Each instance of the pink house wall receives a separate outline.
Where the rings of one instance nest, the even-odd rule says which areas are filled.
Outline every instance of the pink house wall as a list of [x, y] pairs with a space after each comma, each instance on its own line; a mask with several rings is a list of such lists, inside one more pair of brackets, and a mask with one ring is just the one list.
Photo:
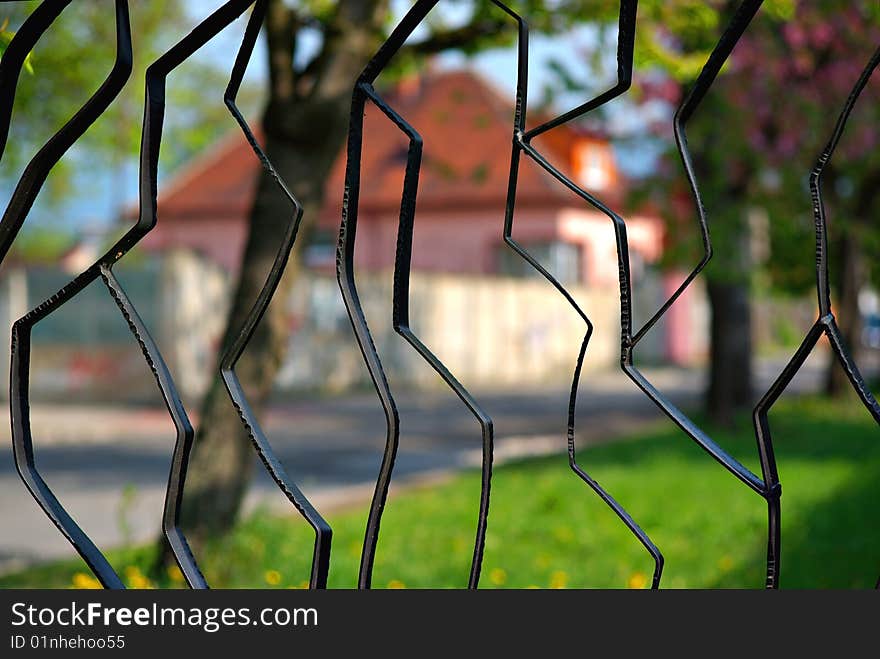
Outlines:
[[[414, 270], [459, 273], [492, 274], [496, 272], [498, 255], [503, 246], [503, 215], [498, 212], [477, 212], [459, 214], [422, 212], [418, 215], [414, 231], [412, 266]], [[579, 245], [583, 254], [583, 282], [588, 286], [616, 285], [618, 272], [616, 245], [612, 224], [605, 215], [589, 211], [567, 210], [553, 212], [524, 210], [517, 212], [513, 235], [521, 243], [563, 241]], [[389, 269], [394, 263], [399, 218], [387, 215], [380, 217], [362, 216], [355, 256], [358, 267], [373, 271]], [[650, 263], [658, 259], [662, 251], [662, 226], [655, 219], [635, 218], [627, 222], [631, 251]]]
[[[426, 211], [417, 216], [413, 242], [413, 269], [417, 271], [491, 275], [498, 271], [498, 256], [505, 247], [502, 239], [503, 213], [494, 211], [446, 212], [442, 213]], [[618, 262], [616, 238], [611, 221], [604, 214], [578, 209], [547, 211], [520, 209], [517, 214], [513, 237], [524, 244], [557, 240], [579, 245], [582, 251], [582, 283], [591, 288], [617, 289], [618, 283]], [[160, 215], [159, 227], [144, 240], [146, 249], [160, 251], [183, 246], [201, 253], [220, 264], [232, 273], [238, 270], [246, 233], [246, 225], [237, 218], [208, 218], [190, 217], [183, 221], [163, 221]], [[399, 217], [390, 214], [381, 216], [361, 214], [356, 257], [357, 268], [373, 272], [390, 270], [394, 265]], [[697, 302], [687, 293], [668, 313], [665, 349], [666, 356], [676, 363], [690, 363], [702, 355], [703, 348], [693, 343], [700, 330], [693, 323], [693, 305]], [[663, 225], [654, 218], [636, 217], [627, 219], [627, 233], [631, 256], [639, 257], [649, 264], [659, 260], [663, 247]], [[677, 277], [668, 274], [662, 280], [668, 296], [677, 285]], [[331, 231], [335, 229], [329, 222], [322, 222], [323, 227]]]
[[[494, 274], [498, 270], [497, 258], [503, 247], [503, 214], [492, 211], [474, 211], [458, 213], [422, 212], [417, 216], [413, 240], [413, 269], [431, 272]], [[554, 212], [525, 209], [517, 212], [513, 237], [524, 244], [557, 240], [579, 245], [582, 251], [583, 283], [589, 286], [616, 286], [618, 274], [616, 241], [611, 221], [604, 215], [590, 211], [567, 209]], [[238, 270], [246, 234], [246, 225], [236, 218], [188, 218], [184, 221], [163, 221], [160, 215], [159, 226], [143, 242], [147, 250], [162, 251], [183, 245], [207, 256], [233, 273]], [[373, 216], [361, 215], [355, 256], [358, 267], [371, 271], [389, 270], [394, 265], [399, 217], [393, 215]], [[662, 253], [663, 236], [661, 223], [654, 219], [637, 217], [626, 221], [631, 253], [650, 263], [655, 262]]]
[[146, 236], [141, 244], [146, 250], [160, 252], [181, 247], [193, 250], [218, 263], [231, 272], [237, 272], [240, 266], [244, 243], [246, 239], [247, 225], [238, 217], [189, 217], [184, 220], [167, 219], [163, 221], [160, 208], [157, 228]]

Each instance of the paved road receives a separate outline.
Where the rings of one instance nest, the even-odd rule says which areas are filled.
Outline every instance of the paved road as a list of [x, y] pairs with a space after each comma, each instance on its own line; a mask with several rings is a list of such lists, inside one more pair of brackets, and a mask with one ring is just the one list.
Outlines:
[[[32, 415], [38, 463], [49, 484], [90, 536], [102, 547], [150, 538], [158, 527], [173, 440], [173, 427], [162, 410], [36, 405]], [[374, 394], [366, 393], [341, 398], [308, 400], [275, 405], [267, 415], [266, 430], [290, 474], [321, 509], [370, 497], [384, 444], [384, 417]], [[458, 469], [480, 463], [480, 434], [475, 420], [449, 392], [409, 393], [397, 395], [402, 427], [395, 482], [402, 483], [442, 476]], [[564, 452], [568, 392], [561, 390], [484, 393], [478, 397], [495, 421], [498, 458]], [[14, 467], [7, 431], [0, 458], [0, 571], [14, 569], [33, 561], [74, 555], [70, 547], [42, 513], [21, 484]], [[579, 397], [579, 440], [585, 444], [608, 441], [663, 419], [658, 411], [621, 373], [586, 377]], [[699, 374], [685, 371], [650, 370], [650, 379], [680, 407], [694, 407], [703, 382]], [[248, 506], [288, 504], [255, 462], [255, 486], [249, 495]], [[801, 391], [813, 388], [818, 379], [816, 370], [808, 370], [794, 384]], [[769, 381], [779, 366], [761, 374], [761, 381]]]

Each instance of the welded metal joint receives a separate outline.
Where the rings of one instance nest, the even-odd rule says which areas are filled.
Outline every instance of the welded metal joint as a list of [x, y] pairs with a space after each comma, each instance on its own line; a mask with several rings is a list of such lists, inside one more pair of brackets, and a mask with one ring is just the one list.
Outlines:
[[840, 114], [831, 137], [810, 174], [810, 187], [813, 204], [816, 241], [816, 282], [818, 302], [818, 318], [789, 362], [755, 407], [753, 414], [753, 422], [761, 449], [765, 483], [775, 496], [769, 497], [771, 534], [768, 543], [768, 555], [767, 588], [779, 587], [780, 524], [779, 478], [772, 450], [769, 411], [800, 370], [823, 336], [827, 337], [834, 356], [841, 365], [854, 391], [876, 422], [880, 425], [880, 406], [870, 390], [849, 351], [833, 315], [828, 254], [828, 238], [827, 215], [823, 197], [823, 173], [832, 159], [843, 136], [851, 114], [880, 61], [880, 47], [873, 54], [854, 86]]
[[[585, 324], [586, 331], [577, 358], [569, 396], [567, 424], [567, 446], [570, 468], [619, 518], [653, 558], [654, 568], [651, 586], [655, 589], [659, 587], [664, 561], [662, 554], [646, 533], [620, 503], [587, 472], [577, 459], [576, 434], [576, 411], [581, 374], [594, 327], [588, 316], [571, 294], [513, 235], [519, 172], [523, 153], [541, 167], [557, 181], [609, 217], [619, 231], [618, 246], [623, 246], [623, 253], [618, 255], [622, 270], [628, 267], [624, 220], [592, 195], [578, 186], [559, 169], [550, 163], [531, 143], [535, 138], [592, 112], [625, 93], [631, 86], [636, 23], [637, 0], [623, 0], [620, 5], [617, 58], [618, 62], [618, 80], [612, 88], [568, 112], [546, 122], [531, 130], [527, 130], [529, 55], [529, 29], [526, 20], [508, 8], [503, 8], [518, 21], [518, 57], [517, 97], [511, 165], [503, 235], [504, 242], [552, 285], [565, 299]], [[621, 342], [625, 349], [630, 342], [627, 322], [623, 322]], [[627, 297], [622, 297], [622, 313], [625, 318], [631, 317]]]
[[[704, 255], [680, 286], [639, 330], [633, 328], [632, 288], [626, 223], [622, 217], [552, 164], [533, 144], [535, 138], [590, 113], [625, 93], [632, 83], [637, 0], [620, 0], [617, 82], [611, 89], [534, 129], [527, 129], [529, 30], [526, 20], [499, 0], [489, 0], [518, 24], [518, 72], [510, 173], [503, 229], [503, 241], [555, 287], [584, 322], [586, 330], [575, 367], [569, 400], [567, 442], [570, 467], [621, 520], [655, 560], [652, 588], [659, 587], [663, 566], [662, 553], [626, 510], [578, 464], [576, 449], [576, 405], [581, 374], [593, 330], [591, 320], [566, 288], [513, 236], [521, 157], [528, 157], [564, 187], [611, 220], [616, 236], [621, 307], [621, 369], [679, 428], [736, 478], [763, 498], [768, 504], [767, 588], [780, 586], [781, 491], [768, 414], [824, 335], [856, 393], [876, 422], [880, 423], [880, 407], [848, 351], [833, 314], [829, 278], [826, 210], [822, 195], [823, 172], [832, 159], [854, 107], [880, 62], [878, 47], [853, 88], [830, 139], [810, 175], [816, 233], [816, 269], [819, 316], [795, 354], [753, 410], [761, 470], [759, 477], [730, 455], [670, 401], [634, 365], [636, 347], [705, 269], [713, 253], [708, 220], [687, 139], [687, 126], [764, 1], [743, 0], [676, 113], [673, 126], [676, 141], [697, 210]], [[153, 339], [114, 273], [112, 268], [157, 225], [158, 162], [164, 118], [166, 77], [233, 22], [253, 7], [223, 100], [261, 163], [291, 205], [291, 214], [270, 273], [244, 324], [220, 360], [220, 373], [231, 400], [269, 474], [315, 532], [310, 584], [313, 589], [327, 587], [332, 533], [329, 525], [285, 472], [249, 403], [234, 370], [277, 290], [300, 227], [304, 210], [268, 159], [235, 102], [267, 9], [268, 0], [228, 0], [148, 68], [140, 163], [139, 219], [100, 259], [12, 325], [10, 396], [13, 447], [17, 469], [30, 493], [106, 588], [124, 588], [122, 580], [96, 545], [66, 511], [37, 468], [28, 408], [32, 328], [100, 279], [142, 350], [177, 432], [162, 519], [163, 533], [190, 588], [207, 588], [179, 522], [187, 470], [195, 434], [170, 373]], [[360, 348], [386, 416], [386, 443], [366, 526], [358, 583], [361, 588], [370, 588], [381, 523], [400, 439], [399, 414], [359, 299], [354, 264], [366, 103], [375, 105], [409, 140], [395, 256], [392, 327], [440, 376], [478, 421], [482, 441], [481, 494], [468, 587], [478, 587], [485, 545], [492, 472], [494, 431], [491, 418], [410, 326], [409, 304], [413, 237], [423, 146], [419, 132], [378, 94], [373, 83], [440, 0], [418, 0], [362, 72], [353, 90], [345, 190], [337, 256], [337, 279]], [[39, 151], [25, 168], [0, 222], [0, 264], [8, 254], [52, 168], [113, 103], [130, 77], [133, 59], [127, 0], [115, 0], [117, 47], [115, 64], [101, 87]], [[6, 147], [17, 83], [26, 57], [72, 0], [45, 1], [32, 12], [10, 43], [0, 63], [0, 158]]]

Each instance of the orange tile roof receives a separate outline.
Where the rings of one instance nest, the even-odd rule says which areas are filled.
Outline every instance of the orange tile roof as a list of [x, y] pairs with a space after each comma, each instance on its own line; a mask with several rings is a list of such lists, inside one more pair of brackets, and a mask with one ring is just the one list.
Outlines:
[[[418, 203], [420, 209], [443, 208], [503, 207], [506, 198], [512, 142], [513, 100], [504, 99], [473, 72], [465, 71], [427, 73], [417, 84], [401, 84], [383, 96], [421, 135], [425, 143]], [[254, 193], [259, 164], [243, 136], [236, 131], [187, 165], [159, 192], [160, 221], [184, 221], [187, 217], [246, 218]], [[394, 212], [400, 204], [408, 140], [376, 107], [368, 103], [365, 122], [361, 207], [363, 212]], [[524, 157], [519, 179], [518, 205], [560, 207], [575, 203], [573, 196], [530, 160]], [[566, 125], [537, 140], [535, 145], [558, 167], [568, 173], [571, 166], [571, 146], [580, 134]], [[327, 195], [321, 222], [332, 223], [340, 218], [346, 161], [343, 148], [327, 180]]]

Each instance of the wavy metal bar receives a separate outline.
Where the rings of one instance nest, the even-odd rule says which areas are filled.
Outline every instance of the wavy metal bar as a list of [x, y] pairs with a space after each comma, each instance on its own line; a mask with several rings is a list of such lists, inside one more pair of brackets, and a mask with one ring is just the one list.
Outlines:
[[[823, 173], [830, 162], [845, 131], [848, 120], [859, 98], [880, 62], [880, 47], [873, 55], [854, 87], [837, 122], [833, 134], [811, 173], [810, 180], [816, 235], [816, 267], [819, 316], [796, 353], [754, 409], [753, 420], [760, 451], [764, 479], [768, 486], [780, 491], [779, 478], [772, 446], [769, 411], [801, 368], [823, 335], [827, 336], [834, 353], [843, 368], [854, 390], [876, 422], [880, 424], [880, 406], [866, 384], [857, 366], [851, 357], [835, 320], [832, 310], [828, 252], [827, 215], [822, 193]], [[779, 494], [769, 500], [770, 529], [768, 541], [767, 578], [767, 588], [778, 588], [780, 575], [779, 567], [781, 538]]]
[[[193, 437], [193, 429], [172, 379], [162, 357], [127, 296], [113, 275], [112, 267], [156, 225], [158, 163], [165, 106], [165, 86], [168, 75], [240, 16], [253, 4], [253, 0], [230, 0], [220, 7], [150, 66], [146, 73], [146, 97], [140, 161], [140, 209], [138, 221], [95, 263], [42, 304], [14, 324], [11, 385], [11, 403], [13, 439], [17, 463], [24, 482], [48, 515], [73, 545], [105, 587], [124, 588], [122, 581], [99, 550], [68, 514], [38, 473], [34, 464], [33, 445], [30, 426], [28, 391], [31, 330], [35, 324], [55, 311], [99, 278], [103, 280], [137, 340], [154, 375], [176, 429], [177, 437], [168, 484], [163, 521], [163, 531], [188, 584], [194, 588], [207, 588], [179, 525], [179, 511]], [[117, 0], [117, 11], [127, 29], [127, 3]], [[127, 57], [132, 58], [129, 47]]]
[[[630, 81], [631, 57], [629, 38], [618, 46], [618, 83], [616, 87], [581, 107], [528, 133], [519, 132], [515, 139], [515, 152], [518, 147], [561, 183], [592, 206], [612, 219], [616, 236], [621, 300], [621, 368], [631, 380], [684, 432], [732, 474], [768, 501], [771, 512], [768, 525], [771, 535], [776, 527], [772, 511], [778, 505], [779, 485], [767, 484], [724, 450], [660, 393], [633, 364], [634, 348], [680, 297], [711, 260], [712, 250], [706, 215], [687, 142], [686, 125], [705, 97], [722, 68], [762, 4], [764, 0], [745, 0], [738, 8], [695, 83], [676, 113], [674, 125], [676, 140], [695, 200], [699, 216], [699, 224], [705, 252], [702, 260], [673, 294], [638, 332], [632, 333], [632, 290], [627, 233], [623, 219], [590, 193], [578, 186], [542, 156], [530, 143], [534, 137], [577, 117], [625, 91]], [[632, 520], [620, 515], [655, 558], [654, 588], [658, 586], [662, 567], [662, 557]], [[621, 33], [628, 36], [628, 31], [636, 29], [628, 23], [635, 20], [636, 2], [627, 7], [621, 2]], [[584, 345], [576, 368], [575, 391], [585, 349]], [[762, 450], [762, 458], [768, 453]]]
[[735, 476], [760, 495], [769, 496], [762, 480], [727, 453], [678, 409], [663, 398], [661, 394], [633, 365], [633, 350], [645, 335], [679, 298], [706, 266], [713, 254], [707, 221], [707, 217], [687, 141], [686, 125], [704, 99], [720, 71], [763, 3], [763, 0], [745, 0], [739, 7], [692, 88], [676, 113], [674, 125], [676, 140], [697, 207], [705, 254], [702, 260], [661, 308], [636, 334], [632, 336], [631, 291], [628, 260], [622, 266], [621, 286], [626, 289], [625, 297], [626, 309], [623, 320], [627, 329], [623, 355], [623, 370], [655, 404], [708, 453]]
[[[684, 432], [727, 470], [767, 501], [770, 509], [778, 505], [780, 488], [764, 481], [731, 456], [658, 391], [633, 364], [633, 353], [637, 345], [680, 297], [707, 265], [713, 254], [706, 213], [687, 141], [686, 125], [702, 102], [721, 70], [762, 5], [764, 0], [744, 0], [737, 9], [693, 86], [676, 112], [674, 123], [675, 138], [697, 208], [704, 250], [703, 259], [653, 317], [636, 334], [632, 335], [631, 288], [628, 258], [624, 262], [625, 250], [621, 251], [621, 283], [623, 308], [622, 323], [626, 329], [622, 349], [622, 368], [638, 387]], [[767, 527], [773, 532], [774, 519], [771, 513]], [[619, 244], [626, 239], [624, 233], [617, 236]]]
[[491, 419], [472, 396], [409, 327], [409, 287], [414, 219], [423, 143], [418, 133], [374, 92], [373, 83], [410, 36], [437, 4], [439, 0], [421, 0], [413, 6], [365, 68], [354, 88], [349, 138], [345, 194], [337, 257], [337, 278], [363, 356], [386, 415], [386, 445], [368, 518], [359, 576], [359, 588], [370, 588], [380, 525], [399, 443], [399, 414], [359, 300], [354, 270], [354, 258], [359, 198], [364, 115], [367, 100], [372, 101], [410, 140], [400, 217], [394, 279], [393, 324], [395, 331], [403, 337], [440, 376], [475, 417], [480, 425], [483, 445], [481, 493], [475, 544], [468, 585], [471, 590], [478, 587], [484, 549], [489, 507], [494, 432]]
[[0, 61], [0, 159], [4, 155], [7, 143], [17, 85], [21, 71], [24, 66], [26, 59], [45, 32], [73, 0], [61, 0], [54, 2], [46, 0], [29, 15], [8, 45]]
[[263, 166], [289, 201], [293, 210], [292, 216], [283, 236], [280, 248], [265, 284], [260, 294], [237, 337], [224, 354], [221, 361], [221, 375], [229, 395], [260, 458], [275, 482], [315, 531], [315, 539], [310, 584], [311, 589], [326, 588], [330, 561], [332, 531], [329, 525], [287, 474], [274, 452], [247, 400], [246, 396], [234, 369], [268, 308], [282, 277], [291, 251], [296, 240], [304, 209], [281, 178], [258, 143], [249, 126], [236, 105], [236, 98], [245, 72], [252, 55], [268, 5], [268, 0], [258, 0], [255, 5], [233, 70], [233, 74], [225, 95], [225, 102]]
[[[603, 501], [621, 520], [651, 555], [654, 561], [652, 589], [659, 588], [664, 561], [661, 552], [626, 510], [576, 461], [576, 407], [581, 374], [586, 354], [594, 329], [590, 319], [566, 288], [521, 244], [513, 236], [517, 191], [521, 157], [524, 152], [558, 179], [563, 179], [568, 188], [576, 184], [556, 169], [531, 145], [533, 139], [569, 122], [582, 117], [625, 93], [631, 85], [638, 0], [622, 0], [620, 7], [617, 57], [618, 61], [618, 81], [613, 87], [578, 107], [527, 132], [529, 31], [528, 24], [518, 15], [506, 7], [502, 8], [519, 22], [519, 30], [517, 101], [509, 187], [504, 229], [504, 241], [522, 258], [556, 288], [585, 323], [586, 331], [577, 359], [569, 397], [567, 442], [570, 467]], [[625, 232], [624, 220], [603, 206], [603, 212]]]
[[370, 98], [410, 139], [410, 144], [404, 184], [403, 202], [401, 207], [394, 277], [393, 308], [393, 327], [441, 377], [447, 385], [460, 399], [480, 424], [482, 439], [482, 471], [481, 494], [475, 545], [469, 582], [469, 587], [473, 589], [478, 586], [486, 535], [491, 484], [494, 431], [492, 420], [466, 388], [461, 384], [439, 359], [418, 337], [410, 327], [409, 300], [413, 236], [417, 195], [423, 143], [416, 130], [383, 101], [371, 86], [363, 90]]
[[[354, 257], [360, 186], [360, 166], [363, 138], [363, 115], [366, 104], [366, 96], [358, 83], [353, 95], [348, 148], [348, 158], [342, 220], [337, 251], [337, 279], [358, 343], [386, 417], [386, 442], [379, 474], [369, 512], [359, 570], [358, 587], [362, 589], [370, 588], [381, 519], [386, 502], [399, 442], [399, 413], [360, 303], [354, 272]], [[399, 40], [401, 45], [405, 37]]]
[[100, 275], [112, 298], [117, 305], [138, 343], [159, 387], [177, 433], [176, 441], [163, 509], [162, 528], [174, 556], [189, 586], [195, 589], [207, 589], [208, 585], [199, 568], [184, 534], [179, 525], [179, 512], [182, 502], [187, 465], [193, 442], [193, 429], [176, 389], [171, 374], [147, 329], [110, 267], [101, 264]]
[[[115, 7], [117, 39], [116, 59], [112, 70], [99, 89], [55, 135], [42, 147], [25, 168], [0, 223], [0, 263], [4, 260], [27, 217], [49, 173], [69, 149], [97, 120], [118, 96], [130, 76], [132, 68], [131, 36], [127, 1], [117, 0]], [[30, 351], [30, 325], [23, 319], [15, 324], [12, 331], [12, 346], [10, 406], [11, 410], [13, 448], [17, 470], [28, 489], [52, 521], [74, 546], [89, 566], [99, 577], [105, 586], [121, 587], [121, 582], [100, 552], [69, 516], [39, 473], [35, 464], [28, 409], [28, 366]], [[30, 14], [12, 40], [0, 63], [0, 154], [5, 153], [18, 78], [26, 58], [46, 31], [71, 2], [66, 0], [62, 2], [45, 1]]]

